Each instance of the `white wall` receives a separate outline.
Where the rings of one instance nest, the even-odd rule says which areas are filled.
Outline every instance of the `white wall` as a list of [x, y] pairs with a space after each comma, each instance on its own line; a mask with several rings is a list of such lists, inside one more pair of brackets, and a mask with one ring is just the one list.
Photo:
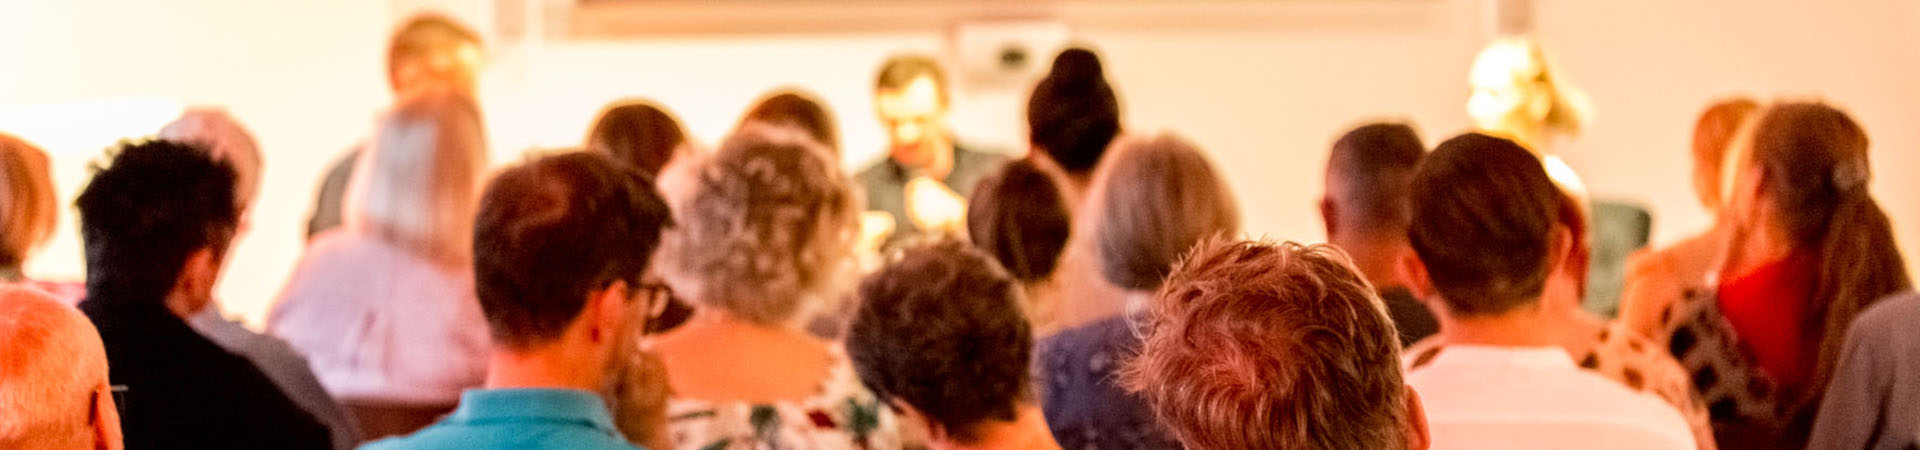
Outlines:
[[[269, 156], [266, 183], [251, 233], [242, 240], [220, 292], [228, 309], [258, 319], [296, 257], [314, 185], [326, 162], [364, 133], [386, 96], [379, 58], [393, 3], [383, 0], [310, 2], [85, 0], [76, 2], [0, 1], [0, 113], [89, 100], [134, 97], [226, 105], [254, 128]], [[1590, 132], [1562, 148], [1598, 195], [1641, 200], [1655, 208], [1657, 240], [1670, 240], [1705, 224], [1687, 185], [1687, 133], [1700, 106], [1726, 92], [1817, 93], [1844, 105], [1864, 122], [1875, 142], [1875, 191], [1894, 216], [1908, 254], [1920, 256], [1920, 180], [1902, 175], [1920, 168], [1920, 98], [1911, 80], [1920, 80], [1920, 3], [1852, 1], [1818, 3], [1771, 0], [1740, 3], [1735, 11], [1722, 2], [1633, 0], [1620, 2], [1538, 2], [1539, 26], [1565, 71], [1595, 99], [1599, 117]], [[1283, 239], [1320, 240], [1323, 232], [1315, 210], [1326, 146], [1346, 128], [1369, 118], [1410, 118], [1432, 143], [1464, 128], [1465, 71], [1484, 36], [1479, 0], [1409, 2], [1419, 13], [1411, 17], [1354, 14], [1229, 29], [1082, 29], [1079, 36], [1103, 51], [1132, 131], [1172, 130], [1211, 151], [1241, 199], [1249, 233]], [[577, 144], [598, 108], [617, 97], [647, 96], [674, 108], [703, 142], [718, 140], [751, 100], [770, 87], [797, 84], [819, 93], [838, 114], [850, 169], [878, 157], [883, 138], [870, 116], [868, 85], [875, 64], [899, 50], [942, 51], [943, 29], [912, 32], [681, 37], [599, 42], [549, 42], [537, 48], [499, 48], [482, 86], [498, 163], [510, 162], [521, 149]], [[1020, 94], [977, 91], [957, 106], [962, 136], [997, 144], [1021, 143]], [[52, 277], [78, 276], [78, 247], [69, 237], [41, 254], [30, 271]], [[106, 142], [55, 149], [66, 187], [76, 186], [83, 163]]]

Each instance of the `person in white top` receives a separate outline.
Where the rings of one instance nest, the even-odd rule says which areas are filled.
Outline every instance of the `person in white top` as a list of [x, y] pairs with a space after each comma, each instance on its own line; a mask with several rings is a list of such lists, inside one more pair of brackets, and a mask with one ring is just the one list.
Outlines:
[[1441, 345], [1435, 350], [1409, 356], [1407, 383], [1422, 395], [1434, 449], [1693, 449], [1697, 445], [1681, 413], [1657, 397], [1633, 391], [1594, 372], [1585, 371], [1558, 345], [1560, 330], [1542, 317], [1541, 297], [1553, 262], [1563, 261], [1572, 244], [1571, 234], [1556, 218], [1562, 197], [1537, 158], [1513, 141], [1480, 134], [1467, 134], [1444, 142], [1421, 164], [1412, 181], [1412, 218], [1408, 233], [1412, 250], [1399, 264], [1411, 290], [1435, 309], [1441, 324]]

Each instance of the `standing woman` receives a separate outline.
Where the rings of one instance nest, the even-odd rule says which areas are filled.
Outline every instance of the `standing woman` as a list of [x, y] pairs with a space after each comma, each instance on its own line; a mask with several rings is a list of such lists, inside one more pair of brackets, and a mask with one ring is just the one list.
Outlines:
[[1665, 320], [1655, 332], [1691, 372], [1706, 403], [1712, 406], [1716, 437], [1727, 448], [1804, 448], [1818, 402], [1832, 376], [1851, 320], [1876, 300], [1911, 287], [1902, 257], [1896, 248], [1888, 218], [1868, 191], [1869, 172], [1867, 134], [1845, 113], [1823, 103], [1781, 103], [1766, 110], [1733, 149], [1723, 214], [1730, 228], [1726, 259], [1713, 292], [1688, 293], [1675, 273], [1639, 272], [1631, 301], [1661, 311]]

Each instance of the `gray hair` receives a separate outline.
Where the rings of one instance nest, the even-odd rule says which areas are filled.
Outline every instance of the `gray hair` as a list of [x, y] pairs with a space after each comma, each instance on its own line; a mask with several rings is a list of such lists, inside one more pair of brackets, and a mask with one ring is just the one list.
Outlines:
[[404, 103], [383, 120], [373, 145], [359, 156], [343, 209], [346, 228], [371, 234], [435, 261], [452, 266], [465, 266], [471, 259], [471, 237], [477, 202], [487, 164], [487, 151], [477, 109], [467, 98], [451, 94], [422, 96]]

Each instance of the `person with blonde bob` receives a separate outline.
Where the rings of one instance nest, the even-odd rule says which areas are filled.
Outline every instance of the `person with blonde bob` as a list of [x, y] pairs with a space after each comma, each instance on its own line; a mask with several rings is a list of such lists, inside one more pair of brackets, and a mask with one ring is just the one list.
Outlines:
[[362, 157], [349, 191], [345, 229], [316, 237], [291, 276], [269, 318], [268, 329], [308, 356], [322, 384], [359, 416], [367, 439], [410, 432], [454, 406], [462, 390], [482, 384], [490, 348], [486, 325], [475, 297], [470, 265], [473, 222], [487, 154], [476, 106], [467, 97], [435, 94], [406, 102], [382, 124], [371, 151]]
[[809, 335], [801, 326], [813, 312], [826, 310], [826, 300], [838, 298], [847, 281], [858, 200], [827, 149], [800, 131], [779, 127], [748, 126], [724, 142], [715, 154], [696, 157], [671, 168], [662, 183], [679, 226], [665, 232], [659, 262], [660, 273], [672, 289], [698, 307], [694, 317], [685, 325], [650, 341], [646, 347], [660, 356], [670, 380], [669, 427], [676, 448], [897, 448], [895, 417], [859, 382], [843, 349]]
[[54, 232], [57, 220], [56, 196], [49, 170], [49, 157], [43, 150], [17, 137], [0, 133], [0, 180], [5, 180], [0, 185], [0, 282], [19, 283], [27, 281], [22, 270], [28, 256], [46, 242]]

